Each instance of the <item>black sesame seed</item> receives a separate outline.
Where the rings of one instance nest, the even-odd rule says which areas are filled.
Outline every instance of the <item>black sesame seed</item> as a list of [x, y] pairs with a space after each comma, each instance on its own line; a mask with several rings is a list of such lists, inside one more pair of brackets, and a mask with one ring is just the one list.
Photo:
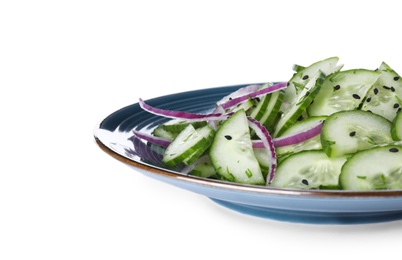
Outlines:
[[360, 96], [358, 94], [354, 94], [352, 95], [354, 99], [360, 99]]
[[228, 140], [231, 140], [233, 138], [229, 135], [225, 135], [224, 137]]
[[374, 88], [374, 94], [377, 95], [379, 91], [378, 90], [377, 88]]
[[351, 131], [353, 132], [349, 132], [351, 133], [348, 135], [352, 137], [356, 135], [356, 131]]
[[339, 90], [341, 88], [340, 85], [336, 85], [335, 87], [334, 85], [334, 90]]
[[231, 96], [230, 98], [229, 96], [229, 100], [232, 100]]
[[399, 103], [395, 103], [393, 106], [394, 109], [398, 108], [400, 106]]
[[259, 97], [257, 97], [254, 99], [258, 102], [260, 102], [261, 101]]
[[384, 85], [383, 88], [388, 90], [392, 89], [389, 87]]
[[305, 80], [309, 78], [309, 76], [308, 75], [304, 75], [302, 79]]
[[397, 149], [398, 148], [393, 147], [394, 148], [390, 148], [389, 151], [395, 153], [400, 151]]
[[287, 86], [291, 85], [290, 84], [290, 82], [287, 82]]
[[304, 185], [308, 185], [308, 183], [309, 185], [308, 180], [304, 179], [301, 181]]
[[395, 92], [395, 88], [393, 87], [390, 88], [392, 92]]
[[398, 76], [396, 76], [392, 79], [394, 79], [394, 81], [398, 81], [400, 77]]
[[398, 113], [402, 110], [401, 106], [400, 109], [399, 107], [397, 113]]
[[298, 119], [296, 120], [301, 121], [304, 119], [303, 115], [302, 114], [301, 117], [300, 115]]
[[371, 100], [371, 97], [370, 97], [365, 100], [368, 102], [372, 101]]

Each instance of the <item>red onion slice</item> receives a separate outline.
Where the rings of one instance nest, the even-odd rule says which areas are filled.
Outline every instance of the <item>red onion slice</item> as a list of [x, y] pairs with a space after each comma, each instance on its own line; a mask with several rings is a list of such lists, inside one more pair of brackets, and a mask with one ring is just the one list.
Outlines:
[[258, 90], [261, 86], [262, 85], [255, 84], [254, 85], [250, 85], [240, 88], [237, 90], [224, 97], [216, 103], [218, 107], [219, 106], [222, 105], [222, 104], [227, 102], [232, 99], [249, 94], [254, 92]]
[[272, 181], [274, 177], [276, 169], [277, 164], [277, 160], [275, 150], [274, 143], [272, 138], [266, 128], [257, 120], [251, 117], [248, 117], [249, 127], [255, 131], [256, 135], [260, 138], [264, 148], [266, 149], [269, 156], [268, 161], [269, 159], [269, 170], [266, 182], [268, 186]]
[[166, 147], [171, 143], [171, 141], [167, 139], [144, 133], [138, 132], [140, 131], [133, 130], [133, 134], [137, 137], [144, 140], [161, 146]]
[[298, 133], [293, 135], [275, 138], [274, 141], [275, 146], [278, 147], [290, 145], [292, 145], [303, 142], [312, 138], [320, 134], [322, 128], [323, 122], [321, 121], [316, 125], [307, 130]]
[[279, 90], [287, 87], [287, 82], [283, 82], [276, 84], [260, 90], [255, 91], [255, 92], [245, 94], [245, 95], [234, 98], [226, 102], [221, 104], [221, 105], [224, 109], [228, 109], [235, 106], [247, 101], [251, 98], [256, 98]]
[[221, 120], [225, 120], [228, 116], [224, 114], [219, 113], [203, 114], [198, 114], [181, 111], [179, 111], [167, 110], [154, 107], [147, 104], [140, 98], [139, 100], [139, 104], [141, 108], [150, 113], [160, 116], [171, 118], [181, 119], [194, 122], [197, 121]]

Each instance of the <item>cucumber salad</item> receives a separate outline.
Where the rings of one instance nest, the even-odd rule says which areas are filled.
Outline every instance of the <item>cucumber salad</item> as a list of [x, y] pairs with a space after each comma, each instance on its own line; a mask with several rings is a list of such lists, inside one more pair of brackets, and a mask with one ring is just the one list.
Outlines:
[[160, 147], [163, 155], [162, 162], [166, 167], [184, 166], [183, 173], [200, 177], [251, 185], [265, 185], [270, 187], [299, 189], [368, 190], [387, 190], [402, 189], [402, 88], [402, 79], [391, 67], [384, 62], [375, 70], [359, 69], [344, 70], [342, 65], [338, 65], [339, 57], [330, 57], [307, 66], [293, 65], [293, 71], [287, 82], [271, 82], [246, 86], [220, 99], [210, 113], [198, 114], [182, 111], [167, 110], [150, 106], [140, 98], [139, 105], [147, 112], [169, 119], [155, 128], [150, 135], [134, 130], [134, 136], [150, 144]]

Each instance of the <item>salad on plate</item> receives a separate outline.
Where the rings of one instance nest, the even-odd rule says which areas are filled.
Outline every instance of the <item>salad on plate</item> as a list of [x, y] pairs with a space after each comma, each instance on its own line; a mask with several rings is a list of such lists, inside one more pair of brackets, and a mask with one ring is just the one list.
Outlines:
[[141, 99], [139, 103], [142, 109], [153, 114], [166, 117], [167, 121], [155, 127], [151, 134], [133, 130], [134, 136], [158, 148], [162, 154], [162, 162], [166, 167], [173, 168], [181, 164], [184, 173], [204, 178], [210, 178], [251, 185], [264, 185], [273, 187], [302, 189], [361, 190], [389, 190], [402, 189], [402, 88], [402, 78], [384, 61], [376, 70], [362, 69], [353, 69], [343, 70], [343, 65], [338, 65], [339, 57], [331, 57], [313, 63], [309, 66], [293, 65], [293, 75], [285, 82], [271, 82], [250, 85], [241, 88], [220, 99], [209, 113], [197, 114], [189, 112], [167, 110], [151, 106]]

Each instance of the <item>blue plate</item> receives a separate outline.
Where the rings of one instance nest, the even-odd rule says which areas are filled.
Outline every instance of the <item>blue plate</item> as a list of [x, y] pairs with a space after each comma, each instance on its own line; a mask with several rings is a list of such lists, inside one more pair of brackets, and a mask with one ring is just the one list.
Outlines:
[[[144, 112], [137, 103], [123, 108], [111, 114], [100, 122], [94, 130], [95, 140], [101, 149], [111, 156], [120, 161], [131, 166], [137, 171], [163, 182], [204, 195], [220, 205], [239, 212], [251, 215], [283, 221], [304, 223], [327, 224], [359, 224], [381, 222], [398, 220], [402, 218], [402, 191], [381, 191], [359, 192], [354, 191], [281, 189], [269, 187], [246, 185], [196, 177], [180, 173], [181, 168], [167, 169], [161, 162], [161, 150], [156, 147], [145, 143], [133, 137], [132, 130], [149, 133], [159, 124], [167, 119]], [[151, 99], [145, 101], [150, 105], [165, 109], [202, 113], [210, 112], [214, 107], [216, 102], [224, 96], [246, 85], [232, 86], [198, 90], [174, 94]]]

